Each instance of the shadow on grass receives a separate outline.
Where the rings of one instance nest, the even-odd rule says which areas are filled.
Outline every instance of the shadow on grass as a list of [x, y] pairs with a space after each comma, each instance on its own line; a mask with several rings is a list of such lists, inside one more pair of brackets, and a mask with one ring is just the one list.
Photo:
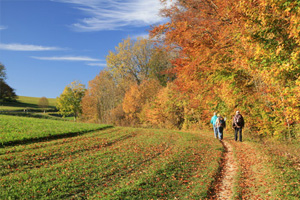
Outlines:
[[103, 130], [110, 128], [114, 128], [113, 127], [112, 125], [107, 125], [107, 126], [92, 130], [77, 132], [71, 132], [63, 134], [55, 135], [50, 135], [42, 137], [36, 138], [30, 138], [21, 140], [17, 140], [0, 144], [0, 148], [4, 148], [9, 146], [22, 145], [26, 145], [41, 142], [50, 141], [58, 139], [67, 138], [78, 136], [88, 133], [96, 131]]

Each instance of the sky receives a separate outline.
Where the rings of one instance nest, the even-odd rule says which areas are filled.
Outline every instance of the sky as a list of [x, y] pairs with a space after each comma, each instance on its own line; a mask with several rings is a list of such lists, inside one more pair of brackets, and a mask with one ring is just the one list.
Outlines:
[[87, 87], [90, 80], [94, 79], [97, 74], [106, 67], [106, 57], [110, 51], [115, 51], [115, 47], [124, 39], [128, 38], [147, 37], [148, 33], [152, 26], [166, 22], [166, 19], [159, 16], [159, 10], [163, 7], [158, 0], [0, 0], [0, 62], [5, 66], [7, 77], [6, 81], [15, 91], [18, 96], [22, 96], [56, 98], [61, 94], [66, 86], [74, 81], [79, 81]]

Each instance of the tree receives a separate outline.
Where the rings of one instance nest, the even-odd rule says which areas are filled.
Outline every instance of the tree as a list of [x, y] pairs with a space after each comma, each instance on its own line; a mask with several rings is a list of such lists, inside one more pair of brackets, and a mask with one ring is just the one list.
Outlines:
[[0, 79], [0, 100], [5, 101], [12, 101], [16, 100], [17, 96], [13, 88], [10, 87], [5, 81]]
[[111, 110], [115, 108], [117, 104], [121, 102], [123, 97], [122, 93], [122, 89], [118, 88], [114, 81], [110, 72], [104, 70], [100, 72], [100, 74], [96, 76], [93, 80], [89, 81], [89, 86], [82, 100], [82, 105], [83, 117], [87, 120], [103, 123], [110, 123], [111, 114]]
[[252, 133], [290, 138], [295, 137], [295, 124], [300, 122], [299, 98], [300, 84], [300, 28], [300, 19], [299, 15], [300, 5], [298, 1], [246, 0], [239, 1], [235, 0], [211, 0], [207, 1], [191, 0], [179, 0], [170, 7], [162, 11], [163, 15], [170, 18], [170, 22], [154, 27], [151, 32], [155, 36], [163, 34], [165, 43], [169, 49], [178, 49], [179, 57], [172, 60], [176, 77], [175, 82], [184, 99], [184, 114], [186, 123], [189, 111], [197, 109], [202, 121], [208, 118], [213, 110], [218, 110], [224, 114], [230, 116], [236, 108], [244, 113]]
[[0, 65], [0, 78], [1, 80], [5, 80], [6, 78], [5, 67], [1, 62]]
[[42, 97], [39, 99], [38, 106], [44, 110], [44, 114], [46, 110], [47, 107], [48, 109], [49, 103], [49, 102], [47, 98], [46, 97]]
[[116, 48], [116, 52], [112, 52], [110, 51], [107, 57], [107, 64], [109, 69], [116, 75], [122, 78], [125, 77], [129, 77], [133, 80], [138, 84], [140, 84], [142, 80], [149, 76], [150, 69], [149, 62], [151, 58], [153, 51], [153, 43], [149, 40], [140, 38], [135, 42], [129, 38], [120, 43]]
[[68, 115], [74, 115], [74, 120], [76, 120], [79, 115], [82, 111], [81, 104], [81, 102], [86, 90], [84, 85], [82, 84], [78, 81], [75, 81], [73, 82], [67, 86], [65, 88], [62, 94], [57, 99], [57, 106], [56, 106], [59, 111], [59, 113], [63, 115], [64, 117]]
[[240, 12], [243, 13], [241, 20], [245, 22], [244, 27], [246, 27], [242, 36], [243, 40], [247, 41], [247, 45], [251, 53], [248, 57], [250, 65], [249, 72], [254, 76], [253, 81], [257, 95], [256, 107], [260, 107], [259, 111], [255, 113], [260, 119], [255, 121], [262, 121], [265, 126], [260, 127], [260, 131], [267, 135], [275, 135], [280, 137], [293, 138], [295, 134], [293, 130], [293, 125], [300, 122], [299, 99], [300, 63], [299, 54], [300, 56], [300, 32], [299, 28], [300, 22], [299, 12], [300, 10], [298, 1], [282, 1], [266, 0], [252, 1], [242, 1], [239, 5]]
[[128, 124], [134, 125], [138, 125], [142, 123], [143, 122], [147, 121], [145, 114], [146, 113], [142, 113], [143, 108], [147, 102], [151, 102], [156, 96], [156, 95], [161, 88], [161, 86], [157, 80], [153, 79], [151, 80], [145, 80], [139, 85], [135, 84], [131, 86], [131, 88], [127, 91], [123, 100], [122, 106], [124, 111], [126, 115], [126, 119], [128, 122]]
[[[178, 86], [178, 92], [181, 92], [185, 103], [183, 111], [188, 113], [193, 110], [203, 111], [199, 114], [201, 120], [204, 121], [209, 117], [212, 111], [222, 107], [228, 116], [236, 107], [243, 106], [248, 99], [243, 95], [251, 92], [252, 88], [248, 81], [252, 78], [244, 67], [248, 63], [243, 60], [246, 51], [238, 37], [240, 22], [236, 20], [237, 13], [236, 8], [238, 1], [234, 0], [225, 1], [221, 0], [200, 1], [198, 0], [179, 0], [170, 7], [161, 11], [163, 15], [170, 18], [170, 22], [154, 27], [150, 34], [157, 36], [163, 35], [165, 43], [168, 47], [169, 51], [177, 51], [179, 56], [172, 60], [172, 64], [175, 66], [174, 71], [176, 75], [176, 79], [174, 83]], [[189, 116], [184, 113], [184, 117]]]
[[150, 124], [160, 128], [181, 129], [183, 125], [184, 121], [184, 104], [176, 87], [174, 83], [171, 82], [166, 85], [168, 86], [161, 88], [158, 92], [157, 90], [157, 95], [153, 96], [151, 101], [147, 101], [144, 107], [143, 106], [142, 114], [144, 121]]
[[108, 69], [110, 70], [117, 82], [120, 80], [129, 79], [135, 82], [139, 85], [142, 81], [151, 78], [155, 78], [163, 82], [167, 82], [165, 76], [160, 73], [172, 67], [169, 57], [171, 55], [161, 47], [155, 44], [153, 40], [140, 38], [133, 42], [129, 37], [117, 46], [115, 52], [110, 51], [106, 59], [107, 61]]
[[0, 65], [0, 100], [5, 101], [11, 101], [16, 100], [17, 95], [16, 94], [13, 88], [12, 88], [5, 82], [6, 76], [5, 67], [1, 62]]

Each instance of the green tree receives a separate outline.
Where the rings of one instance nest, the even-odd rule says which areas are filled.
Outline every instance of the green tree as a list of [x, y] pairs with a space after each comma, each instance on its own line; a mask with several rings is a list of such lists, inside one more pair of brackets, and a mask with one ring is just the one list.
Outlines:
[[44, 110], [44, 114], [47, 107], [48, 109], [49, 103], [49, 102], [47, 98], [45, 97], [43, 97], [39, 99], [38, 106]]
[[67, 86], [65, 88], [62, 94], [57, 99], [57, 106], [56, 106], [59, 111], [59, 113], [63, 115], [64, 117], [68, 115], [74, 115], [74, 120], [76, 120], [79, 115], [82, 111], [81, 105], [81, 101], [86, 91], [85, 86], [78, 81], [75, 81], [73, 82]]
[[1, 62], [0, 65], [0, 78], [1, 80], [5, 80], [6, 78], [5, 67]]

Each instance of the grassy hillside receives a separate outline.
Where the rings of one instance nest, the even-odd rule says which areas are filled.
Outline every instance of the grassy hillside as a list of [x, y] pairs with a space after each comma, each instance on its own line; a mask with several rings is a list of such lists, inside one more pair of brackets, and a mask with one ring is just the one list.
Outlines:
[[[38, 101], [39, 103], [40, 98], [36, 97], [30, 97], [22, 96], [18, 96], [18, 99], [17, 100], [22, 103], [31, 105], [36, 106], [38, 106]], [[47, 98], [49, 102], [49, 106], [51, 107], [55, 107], [56, 105], [56, 98]]]
[[[0, 105], [0, 111], [24, 111], [24, 109], [39, 110], [38, 101], [39, 103], [40, 98], [34, 97], [18, 96], [17, 101], [15, 102], [1, 102]], [[47, 98], [49, 102], [49, 108], [47, 109], [54, 109], [56, 105], [56, 99], [54, 98]]]
[[4, 115], [0, 115], [0, 145], [8, 145], [20, 143], [25, 143], [44, 139], [53, 138], [61, 136], [66, 136], [74, 134], [82, 133], [90, 131], [97, 130], [107, 127], [107, 125], [91, 124], [83, 123], [78, 123], [62, 121], [47, 119], [41, 119], [25, 117], [9, 116]]

